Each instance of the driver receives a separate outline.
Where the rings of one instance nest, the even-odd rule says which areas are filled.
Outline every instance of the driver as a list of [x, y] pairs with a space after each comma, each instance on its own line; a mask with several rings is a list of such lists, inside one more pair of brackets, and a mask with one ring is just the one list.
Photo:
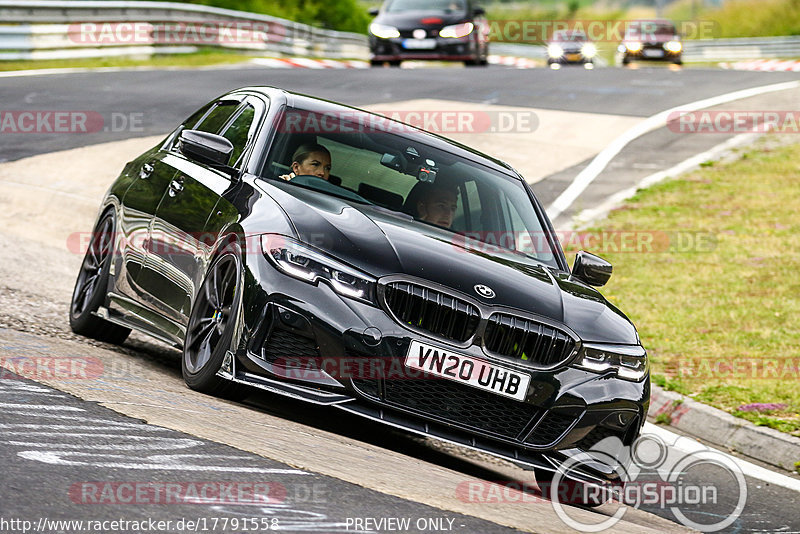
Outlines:
[[303, 175], [307, 175], [316, 176], [325, 180], [329, 180], [331, 165], [331, 155], [327, 148], [319, 144], [313, 143], [307, 143], [299, 146], [295, 151], [292, 157], [291, 173], [279, 177], [285, 180], [290, 180], [296, 176]]
[[412, 209], [414, 215], [419, 219], [447, 229], [451, 227], [458, 204], [458, 192], [456, 188], [444, 185], [421, 182], [414, 186], [408, 196], [405, 204]]

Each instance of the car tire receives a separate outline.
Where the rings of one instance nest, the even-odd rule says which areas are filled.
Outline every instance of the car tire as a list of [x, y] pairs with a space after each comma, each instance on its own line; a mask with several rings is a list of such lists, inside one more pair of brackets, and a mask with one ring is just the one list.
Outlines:
[[623, 57], [622, 60], [622, 64], [623, 66], [627, 66], [630, 62], [630, 59], [627, 57]]
[[122, 344], [130, 333], [130, 329], [108, 322], [95, 314], [105, 304], [110, 276], [110, 268], [113, 257], [113, 247], [116, 225], [113, 211], [108, 211], [101, 217], [94, 230], [77, 278], [70, 303], [69, 322], [74, 333], [109, 343]]
[[185, 336], [182, 359], [182, 375], [187, 386], [194, 390], [220, 397], [231, 399], [240, 399], [247, 395], [247, 391], [232, 382], [217, 375], [223, 363], [233, 339], [242, 283], [242, 271], [241, 248], [234, 242], [227, 245], [212, 261], [193, 303]]
[[673, 60], [673, 64], [680, 65], [684, 64], [683, 63], [682, 59], [683, 58], [679, 57]]

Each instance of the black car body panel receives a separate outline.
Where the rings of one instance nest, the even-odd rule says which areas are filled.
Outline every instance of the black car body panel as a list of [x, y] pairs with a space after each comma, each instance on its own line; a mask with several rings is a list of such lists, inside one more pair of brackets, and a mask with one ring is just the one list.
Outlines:
[[369, 41], [373, 64], [391, 63], [396, 64], [403, 60], [431, 60], [464, 61], [472, 65], [484, 65], [487, 61], [489, 28], [483, 10], [474, 5], [472, 0], [386, 0], [370, 26]]
[[[185, 349], [198, 303], [218, 260], [234, 241], [243, 273], [237, 284], [215, 377], [236, 384], [245, 384], [318, 404], [328, 404], [394, 426], [495, 454], [525, 465], [552, 470], [569, 457], [612, 435], [629, 445], [638, 436], [649, 403], [649, 375], [644, 352], [633, 324], [595, 289], [571, 274], [549, 220], [526, 182], [507, 165], [471, 149], [405, 125], [392, 131], [357, 128], [376, 118], [367, 112], [273, 88], [245, 88], [220, 97], [187, 120], [160, 144], [128, 164], [103, 200], [98, 221], [111, 213], [117, 222], [110, 278], [102, 306], [92, 313], [106, 321], [134, 328]], [[387, 190], [368, 202], [358, 194], [417, 182], [413, 169], [420, 165], [437, 169], [440, 182], [460, 188], [460, 215], [451, 230], [421, 221], [399, 206], [403, 195]], [[341, 185], [280, 179], [295, 144], [312, 139], [334, 152], [334, 170], [341, 172]], [[210, 133], [232, 139], [235, 150], [229, 167], [194, 162], [180, 152], [180, 132], [206, 125]], [[408, 372], [414, 348], [480, 367], [488, 373], [482, 388], [470, 377], [453, 378]], [[504, 224], [501, 215], [511, 205], [539, 244], [530, 250], [484, 238]], [[346, 117], [348, 130], [287, 132], [289, 120], [297, 112]], [[398, 148], [412, 169], [399, 172], [376, 161]], [[600, 465], [583, 471], [588, 480], [614, 480], [614, 469]], [[327, 262], [314, 280], [290, 273], [315, 261]], [[272, 252], [286, 250], [295, 263], [286, 268]], [[373, 181], [371, 190], [358, 181], [383, 174], [392, 178]], [[353, 283], [369, 289], [360, 293], [339, 286]], [[347, 366], [369, 362], [369, 372]]]

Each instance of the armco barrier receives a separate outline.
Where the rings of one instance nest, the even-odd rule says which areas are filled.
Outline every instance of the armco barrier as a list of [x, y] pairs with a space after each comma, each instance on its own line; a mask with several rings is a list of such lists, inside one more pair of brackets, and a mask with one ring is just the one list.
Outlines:
[[699, 62], [735, 61], [745, 59], [763, 59], [800, 58], [800, 37], [795, 36], [787, 37], [773, 37], [699, 40], [684, 40], [684, 50], [683, 55], [684, 61]]
[[[49, 59], [119, 55], [147, 55], [155, 53], [186, 53], [196, 51], [199, 46], [213, 46], [250, 51], [277, 56], [293, 56], [369, 59], [368, 39], [363, 35], [318, 28], [270, 16], [199, 5], [150, 1], [90, 0], [0, 0], [0, 59]], [[86, 39], [86, 27], [119, 29], [122, 23], [129, 23], [136, 29], [137, 39]], [[238, 28], [254, 29], [246, 39], [213, 39], [215, 29], [221, 32], [229, 25]], [[187, 25], [204, 30], [203, 39], [175, 39], [176, 29], [186, 29]], [[163, 39], [165, 35], [173, 38]]]

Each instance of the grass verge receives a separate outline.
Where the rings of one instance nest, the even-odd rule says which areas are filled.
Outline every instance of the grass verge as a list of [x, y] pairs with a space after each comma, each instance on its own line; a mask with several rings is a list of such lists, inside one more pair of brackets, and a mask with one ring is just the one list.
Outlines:
[[736, 161], [706, 164], [696, 171], [639, 192], [592, 232], [607, 232], [599, 248], [592, 250], [615, 264], [614, 275], [602, 293], [633, 320], [651, 357], [655, 383], [758, 424], [800, 436], [800, 329], [796, 326], [800, 311], [800, 254], [797, 242], [800, 224], [795, 208], [800, 204], [800, 145], [780, 146], [772, 137], [740, 153]]
[[254, 56], [242, 54], [209, 49], [187, 54], [155, 55], [151, 57], [116, 57], [23, 61], [0, 61], [0, 71], [61, 68], [93, 68], [116, 67], [136, 67], [140, 66], [153, 67], [194, 67], [238, 63], [250, 60]]

